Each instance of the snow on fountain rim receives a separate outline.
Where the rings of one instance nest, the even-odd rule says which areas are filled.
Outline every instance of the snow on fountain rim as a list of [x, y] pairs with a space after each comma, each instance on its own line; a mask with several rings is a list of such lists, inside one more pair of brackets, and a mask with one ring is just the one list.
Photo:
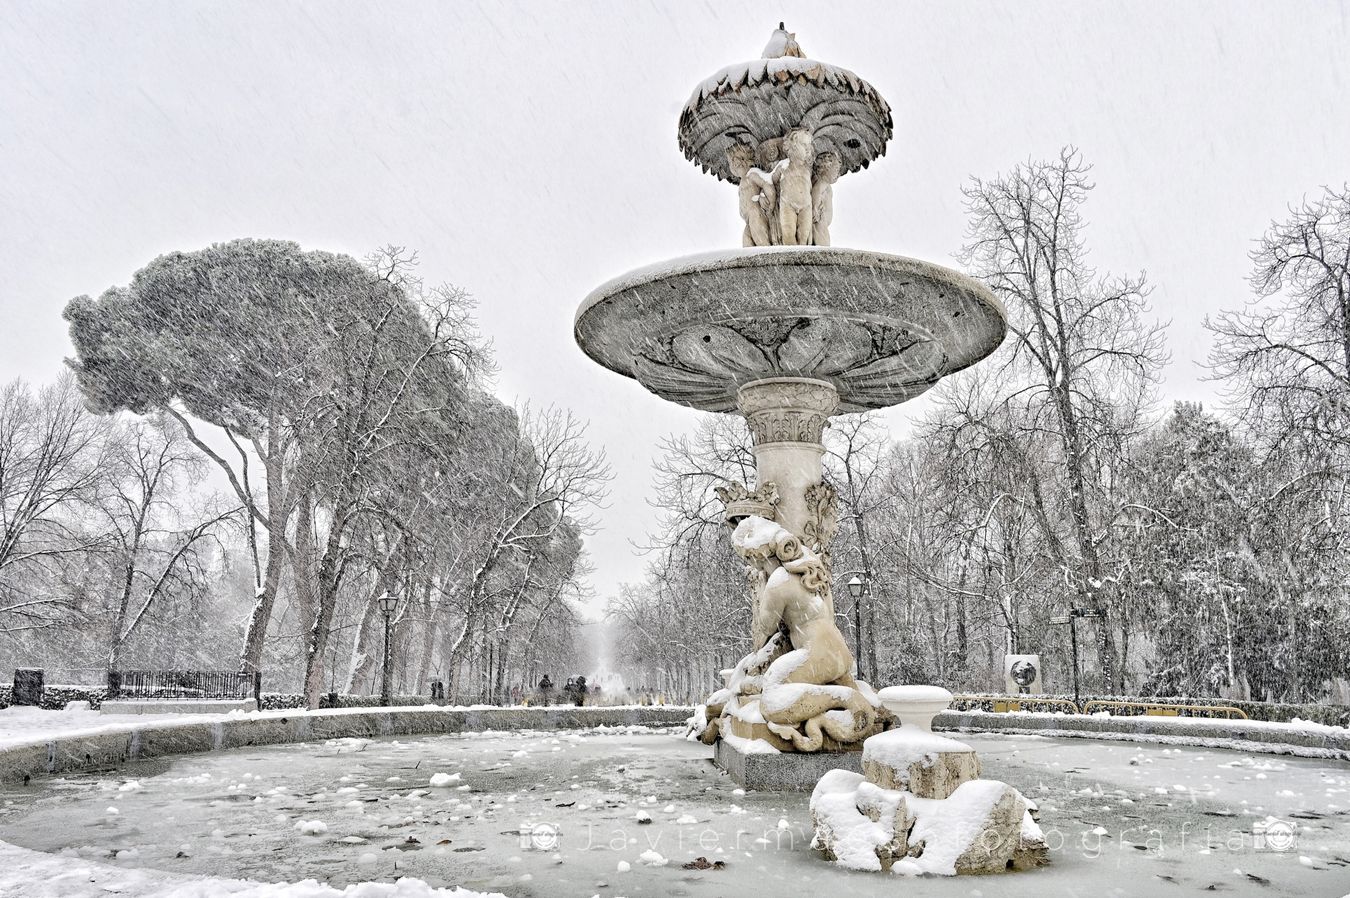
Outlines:
[[[786, 246], [740, 247], [689, 254], [648, 264], [612, 278], [595, 288], [583, 301], [574, 317], [574, 329], [593, 307], [621, 292], [674, 276], [719, 269], [734, 269], [776, 264], [852, 265], [871, 268], [878, 267], [909, 272], [977, 295], [1006, 320], [1006, 311], [1001, 301], [982, 283], [950, 268], [922, 259], [869, 250], [836, 246]], [[785, 257], [782, 262], [774, 262], [772, 257]]]
[[953, 693], [943, 687], [931, 685], [896, 685], [882, 688], [877, 694], [881, 702], [912, 703], [920, 703], [941, 702], [950, 703], [954, 698]]
[[891, 112], [890, 106], [868, 82], [847, 68], [804, 57], [782, 56], [755, 59], [726, 66], [706, 78], [694, 89], [684, 107], [685, 112], [696, 113], [704, 100], [730, 91], [757, 85], [784, 76], [792, 78], [803, 77], [817, 85], [833, 87], [845, 92], [866, 96], [879, 104], [884, 116]]

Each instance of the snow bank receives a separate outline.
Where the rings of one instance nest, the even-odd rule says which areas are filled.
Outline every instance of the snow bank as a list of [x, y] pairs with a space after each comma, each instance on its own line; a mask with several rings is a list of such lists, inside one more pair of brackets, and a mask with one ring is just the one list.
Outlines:
[[[380, 714], [425, 714], [429, 711], [444, 712], [486, 711], [508, 714], [515, 709], [530, 713], [545, 711], [558, 714], [571, 713], [578, 709], [559, 707], [550, 709], [497, 706], [402, 706], [387, 708], [373, 706], [315, 710], [291, 709], [174, 715], [104, 715], [99, 712], [67, 705], [66, 711], [51, 711], [29, 706], [12, 706], [0, 709], [0, 750], [22, 746], [42, 745], [54, 739], [69, 739], [216, 723], [263, 720], [285, 721], [307, 716], [328, 718]], [[644, 712], [685, 709], [690, 706], [607, 705], [588, 707], [579, 710], [601, 714], [633, 710]], [[598, 724], [589, 728], [616, 730], [620, 728]], [[406, 735], [425, 735], [435, 731], [421, 732]], [[524, 732], [513, 728], [510, 732]]]
[[0, 842], [0, 895], [13, 895], [25, 898], [105, 898], [112, 893], [143, 898], [298, 898], [506, 898], [499, 893], [486, 893], [460, 888], [433, 888], [421, 879], [403, 878], [394, 883], [360, 883], [337, 889], [310, 879], [295, 883], [264, 883], [246, 880], [197, 877], [152, 870], [125, 868], [63, 856], [49, 855]]
[[85, 736], [128, 731], [132, 725], [142, 728], [149, 725], [175, 724], [208, 722], [223, 718], [223, 715], [156, 715], [152, 720], [129, 720], [106, 716], [89, 708], [88, 702], [69, 702], [63, 711], [51, 711], [31, 706], [10, 706], [0, 710], [0, 749], [41, 742], [54, 737]]

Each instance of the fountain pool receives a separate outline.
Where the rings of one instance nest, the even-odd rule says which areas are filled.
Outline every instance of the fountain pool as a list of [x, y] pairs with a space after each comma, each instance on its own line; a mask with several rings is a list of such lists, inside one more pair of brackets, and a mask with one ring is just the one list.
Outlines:
[[[1087, 895], [1222, 892], [1233, 894], [1340, 896], [1350, 891], [1350, 764], [1207, 749], [1029, 736], [967, 735], [990, 777], [1018, 783], [1038, 804], [1054, 863], [1041, 871], [989, 879], [961, 877], [901, 885], [893, 876], [853, 873], [822, 863], [808, 845], [812, 830], [804, 794], [745, 792], [711, 765], [707, 747], [662, 731], [634, 728], [566, 732], [493, 732], [408, 739], [344, 739], [314, 744], [230, 750], [47, 780], [0, 791], [0, 840], [81, 863], [263, 881], [315, 879], [337, 885], [411, 877], [513, 896], [721, 895], [770, 893], [976, 895]], [[685, 869], [700, 856], [721, 868]]]

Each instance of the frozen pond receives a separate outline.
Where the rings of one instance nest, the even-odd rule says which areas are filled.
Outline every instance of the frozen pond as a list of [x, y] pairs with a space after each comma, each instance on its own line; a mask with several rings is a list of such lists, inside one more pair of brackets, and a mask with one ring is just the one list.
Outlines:
[[[1160, 894], [1343, 895], [1350, 892], [1350, 764], [1208, 750], [1033, 737], [969, 736], [990, 777], [1013, 783], [1039, 802], [1054, 866], [1027, 874], [900, 883], [887, 874], [849, 873], [827, 865], [811, 850], [807, 796], [741, 792], [710, 764], [710, 748], [638, 727], [624, 731], [482, 733], [403, 740], [347, 740], [239, 750], [133, 765], [101, 775], [73, 776], [0, 792], [0, 840], [125, 866], [271, 881], [314, 878], [337, 885], [407, 876], [515, 896], [687, 896], [823, 894], [969, 896]], [[1296, 827], [1296, 847], [1278, 852], [1255, 844], [1254, 825], [1270, 816]], [[721, 869], [684, 869], [699, 856], [724, 865]], [[538, 823], [557, 826], [557, 846]]]

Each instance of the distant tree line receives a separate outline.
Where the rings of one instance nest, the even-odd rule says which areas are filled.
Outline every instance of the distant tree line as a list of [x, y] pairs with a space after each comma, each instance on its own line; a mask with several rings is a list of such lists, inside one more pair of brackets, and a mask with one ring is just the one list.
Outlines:
[[[1252, 298], [1232, 297], [1232, 309], [1206, 322], [1213, 336], [1209, 371], [1228, 393], [1223, 411], [1160, 401], [1156, 384], [1167, 359], [1164, 327], [1151, 318], [1145, 277], [1100, 275], [1088, 263], [1084, 207], [1091, 189], [1088, 167], [1071, 147], [1053, 160], [1022, 164], [990, 180], [973, 179], [964, 190], [970, 226], [960, 263], [995, 292], [1007, 310], [1011, 333], [995, 356], [935, 387], [933, 404], [906, 439], [892, 440], [873, 414], [835, 418], [827, 435], [827, 473], [840, 494], [841, 526], [833, 554], [836, 608], [865, 678], [877, 683], [939, 683], [964, 692], [1001, 689], [1003, 653], [1040, 653], [1049, 666], [1048, 687], [1063, 693], [1070, 682], [1069, 632], [1049, 619], [1079, 608], [1085, 688], [1100, 692], [1350, 702], [1350, 190], [1326, 190], [1271, 225], [1252, 253]], [[668, 439], [656, 464], [655, 505], [668, 511], [651, 540], [648, 578], [626, 586], [610, 606], [630, 678], [661, 678], [673, 692], [698, 700], [746, 650], [748, 596], [711, 487], [755, 478], [747, 433], [733, 416], [707, 416], [695, 434]], [[856, 602], [845, 587], [855, 575], [870, 585]]]
[[426, 692], [429, 678], [443, 678], [451, 695], [487, 702], [573, 653], [576, 603], [587, 590], [582, 540], [609, 476], [604, 455], [586, 444], [583, 425], [563, 410], [506, 407], [488, 392], [492, 353], [473, 323], [471, 298], [452, 286], [427, 287], [416, 275], [416, 256], [391, 246], [362, 261], [274, 240], [238, 240], [156, 258], [124, 286], [72, 300], [65, 310], [76, 352], [68, 379], [37, 391], [12, 383], [0, 398], [0, 502], [5, 528], [0, 556], [0, 655], [61, 668], [227, 666], [264, 673], [265, 689], [302, 689], [313, 706], [324, 692], [378, 690], [384, 622], [378, 599], [387, 592], [399, 599], [392, 629], [398, 691]]

